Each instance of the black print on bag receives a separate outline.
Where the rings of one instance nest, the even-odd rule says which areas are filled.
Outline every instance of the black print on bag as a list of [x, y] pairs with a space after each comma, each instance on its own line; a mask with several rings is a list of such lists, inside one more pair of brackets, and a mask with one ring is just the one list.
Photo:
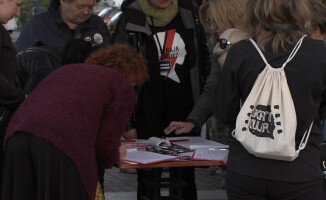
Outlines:
[[[246, 120], [245, 123], [246, 124], [250, 123], [249, 124], [248, 128], [251, 133], [256, 136], [259, 137], [268, 137], [272, 139], [274, 139], [274, 137], [273, 133], [276, 127], [277, 126], [281, 126], [281, 121], [280, 123], [277, 119], [281, 116], [280, 115], [279, 113], [274, 114], [271, 110], [271, 106], [269, 105], [257, 105], [255, 108], [253, 105], [249, 107], [253, 110], [247, 114], [250, 116], [250, 121]], [[274, 108], [275, 110], [279, 110], [279, 106], [275, 104]], [[277, 131], [278, 134], [282, 133], [282, 129], [278, 130]], [[244, 127], [243, 126], [242, 131], [246, 131], [248, 129]]]

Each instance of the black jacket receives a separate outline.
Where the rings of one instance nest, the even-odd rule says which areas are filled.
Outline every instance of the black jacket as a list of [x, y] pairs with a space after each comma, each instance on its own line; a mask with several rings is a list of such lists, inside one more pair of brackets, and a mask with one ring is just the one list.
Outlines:
[[[161, 97], [161, 87], [159, 79], [160, 74], [159, 67], [159, 61], [157, 48], [150, 28], [146, 21], [145, 16], [139, 5], [138, 0], [127, 0], [122, 4], [121, 9], [123, 13], [120, 18], [113, 36], [113, 43], [127, 43], [134, 47], [138, 52], [142, 53], [147, 60], [152, 63], [149, 69], [150, 80], [141, 87], [143, 88], [137, 88], [137, 103], [135, 115], [132, 119], [136, 120], [137, 133], [139, 138], [148, 138], [150, 133], [152, 135], [159, 134], [160, 130], [160, 115], [162, 106]], [[179, 0], [178, 3], [179, 9], [179, 13], [182, 19], [183, 24], [185, 28], [185, 35], [188, 47], [188, 58], [190, 70], [192, 94], [195, 104], [200, 96], [201, 90], [205, 83], [207, 75], [210, 69], [210, 61], [205, 32], [199, 21], [197, 14], [193, 7], [192, 1], [186, 0]], [[144, 92], [144, 87], [151, 92]]]
[[4, 106], [10, 109], [14, 110], [20, 103], [20, 102], [24, 100], [24, 95], [22, 91], [15, 86], [15, 79], [17, 67], [17, 53], [11, 41], [10, 35], [4, 27], [0, 24], [0, 47], [1, 45], [0, 52], [0, 106]]
[[[21, 89], [17, 88], [15, 84], [15, 79], [17, 67], [17, 53], [9, 35], [8, 31], [0, 24], [0, 148], [2, 148], [2, 142], [5, 131], [10, 119], [12, 114], [14, 111], [24, 99], [24, 94]], [[0, 149], [0, 158], [2, 153]], [[0, 162], [2, 162], [1, 158]]]
[[49, 8], [47, 11], [34, 16], [25, 24], [19, 37], [16, 43], [16, 48], [18, 52], [30, 47], [39, 46], [48, 46], [62, 48], [66, 45], [67, 42], [75, 38], [80, 38], [90, 42], [94, 45], [107, 45], [111, 43], [111, 36], [109, 31], [106, 25], [102, 19], [98, 15], [93, 14], [84, 22], [78, 25], [74, 31], [72, 32], [66, 23], [62, 19], [59, 13], [58, 8], [58, 4], [59, 0], [52, 0]]

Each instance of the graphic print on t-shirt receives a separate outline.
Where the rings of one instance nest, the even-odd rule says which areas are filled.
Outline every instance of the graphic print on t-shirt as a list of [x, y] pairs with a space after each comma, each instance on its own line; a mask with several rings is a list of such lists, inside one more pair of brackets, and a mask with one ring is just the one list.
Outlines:
[[[181, 38], [180, 34], [176, 32], [176, 29], [172, 29], [164, 32], [158, 32], [157, 35], [159, 40], [159, 44], [156, 37], [154, 37], [156, 42], [157, 47], [159, 56], [159, 57], [163, 59], [160, 61], [160, 72], [161, 76], [163, 76], [167, 78], [169, 78], [178, 83], [180, 83], [180, 80], [175, 70], [176, 64], [182, 66], [184, 62], [187, 53], [185, 49], [185, 43], [183, 39]], [[161, 55], [160, 48], [160, 44], [163, 49], [164, 47], [163, 54], [163, 58]]]

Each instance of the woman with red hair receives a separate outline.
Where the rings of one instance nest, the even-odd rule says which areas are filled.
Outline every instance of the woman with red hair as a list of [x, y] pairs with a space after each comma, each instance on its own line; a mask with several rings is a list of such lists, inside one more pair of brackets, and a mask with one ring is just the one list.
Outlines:
[[[109, 168], [119, 160], [119, 154], [120, 138], [125, 129], [126, 124], [131, 113], [135, 102], [135, 96], [132, 84], [142, 84], [148, 76], [144, 59], [140, 56], [131, 47], [120, 45], [115, 45], [101, 49], [90, 57], [87, 64], [75, 64], [62, 66], [46, 77], [30, 94], [13, 115], [5, 136], [5, 150], [4, 183], [2, 199], [11, 200], [29, 199], [40, 200], [65, 200], [69, 199], [90, 200], [94, 199], [98, 177], [97, 168]], [[97, 65], [89, 64], [93, 58], [101, 62]], [[104, 59], [97, 58], [98, 55]]]

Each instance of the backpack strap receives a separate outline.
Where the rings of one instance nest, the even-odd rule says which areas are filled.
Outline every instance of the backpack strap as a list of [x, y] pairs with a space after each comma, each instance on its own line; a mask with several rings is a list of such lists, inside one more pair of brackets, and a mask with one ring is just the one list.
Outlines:
[[[301, 46], [301, 45], [303, 41], [304, 37], [306, 37], [306, 35], [305, 35], [301, 37], [295, 46], [285, 63], [283, 63], [282, 68], [284, 68], [288, 62], [290, 62], [294, 57], [298, 51]], [[250, 40], [257, 50], [258, 52], [261, 56], [266, 65], [270, 65], [269, 64], [266, 59], [264, 55], [260, 49], [255, 41], [251, 38], [250, 39]]]
[[261, 56], [266, 65], [268, 65], [269, 64], [266, 59], [262, 52], [256, 43], [251, 37], [250, 40], [254, 46], [257, 50], [258, 52]]
[[307, 36], [305, 35], [303, 36], [302, 36], [295, 46], [290, 55], [285, 63], [283, 63], [282, 68], [284, 68], [288, 62], [290, 62], [294, 57], [300, 48], [304, 38], [305, 37]]
[[299, 145], [298, 151], [299, 150], [303, 150], [305, 147], [309, 138], [311, 131], [314, 121], [312, 121], [312, 123], [310, 125], [309, 129], [305, 131], [304, 135], [303, 136]]

